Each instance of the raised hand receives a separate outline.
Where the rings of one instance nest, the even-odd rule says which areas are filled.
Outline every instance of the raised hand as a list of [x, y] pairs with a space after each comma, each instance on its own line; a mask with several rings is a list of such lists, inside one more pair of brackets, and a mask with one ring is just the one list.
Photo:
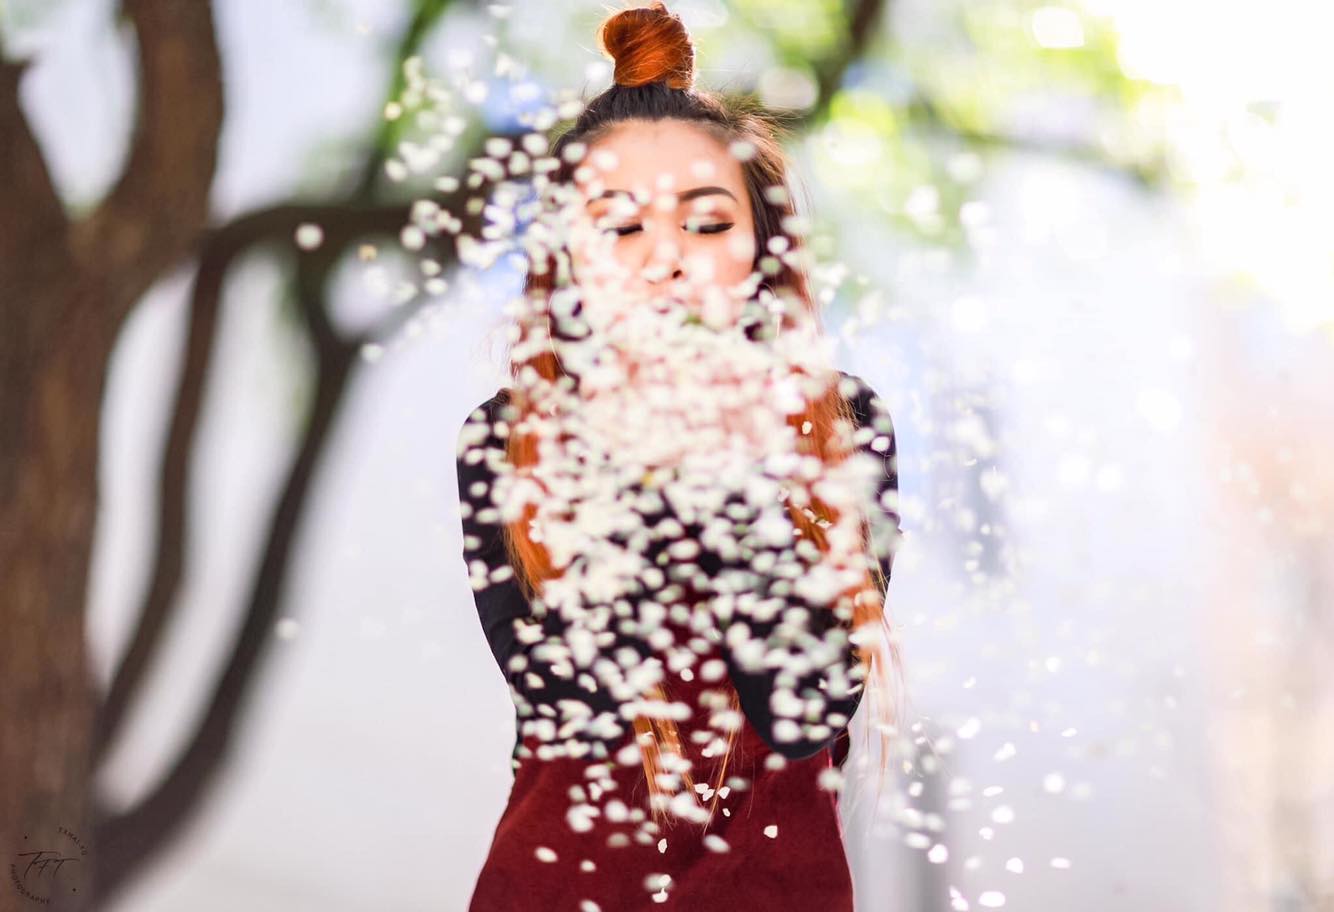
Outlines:
[[647, 298], [609, 317], [606, 305], [591, 305], [593, 333], [577, 345], [565, 344], [561, 357], [572, 364], [581, 381], [572, 412], [572, 427], [582, 446], [622, 463], [634, 462], [650, 469], [688, 466], [715, 473], [723, 461], [741, 459], [755, 462], [796, 448], [786, 412], [799, 407], [791, 368], [773, 348], [749, 340], [739, 326], [712, 328], [678, 301]]

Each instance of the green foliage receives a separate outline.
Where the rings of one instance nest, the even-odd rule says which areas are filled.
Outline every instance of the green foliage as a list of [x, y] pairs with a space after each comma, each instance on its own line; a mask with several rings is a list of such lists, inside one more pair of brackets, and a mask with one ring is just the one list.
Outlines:
[[[1172, 89], [1129, 77], [1120, 64], [1119, 38], [1111, 23], [1071, 3], [1032, 0], [958, 0], [939, 4], [915, 22], [901, 23], [903, 33], [869, 47], [884, 50], [862, 62], [860, 85], [842, 88], [832, 99], [828, 120], [812, 138], [821, 178], [829, 186], [846, 193], [850, 206], [884, 212], [900, 230], [937, 243], [962, 243], [966, 236], [959, 221], [959, 209], [968, 198], [968, 185], [954, 177], [945, 162], [960, 152], [1016, 148], [1066, 156], [1096, 167], [1122, 170], [1152, 185], [1165, 180], [1163, 139], [1151, 126], [1172, 97]], [[1016, 115], [1036, 110], [1054, 111], [1064, 130], [1058, 137], [1031, 133]]]
[[[926, 137], [911, 128], [901, 108], [894, 105], [884, 94], [861, 88], [840, 90], [831, 101], [828, 121], [811, 138], [816, 168], [826, 186], [842, 193], [850, 206], [860, 207], [866, 215], [879, 211], [899, 229], [935, 241], [953, 242], [960, 239], [955, 215], [966, 194], [941, 165], [939, 154], [928, 145]], [[910, 199], [923, 200], [923, 188], [929, 188], [926, 198], [938, 201], [934, 212], [904, 209]]]
[[785, 62], [799, 62], [825, 58], [839, 49], [847, 30], [847, 18], [843, 3], [838, 0], [733, 0], [732, 11], [746, 21], [750, 28], [761, 33], [774, 44], [776, 55]]
[[56, 24], [70, 5], [70, 0], [0, 0], [0, 60], [8, 60], [30, 56], [35, 48], [40, 45], [42, 32]]
[[374, 145], [380, 160], [394, 153], [417, 112], [427, 106], [427, 99], [406, 98], [407, 79], [404, 68], [407, 61], [418, 54], [427, 37], [451, 7], [453, 0], [415, 0], [411, 19], [395, 52], [390, 85], [386, 94], [386, 99], [395, 100], [403, 106], [403, 115], [392, 119], [381, 119]]
[[[1119, 38], [1110, 21], [1089, 14], [1076, 4], [1023, 0], [970, 0], [952, 9], [947, 37], [930, 43], [902, 44], [895, 52], [917, 85], [939, 125], [984, 142], [1004, 142], [1008, 123], [1020, 105], [1038, 103], [1046, 106], [1075, 101], [1092, 111], [1100, 125], [1125, 129], [1142, 105], [1153, 105], [1171, 90], [1126, 75], [1119, 61]], [[1045, 16], [1069, 25], [1077, 38], [1068, 45], [1043, 45], [1040, 23]], [[1107, 162], [1145, 171], [1155, 168], [1160, 149], [1143, 149], [1141, 161]], [[1090, 149], [1096, 152], [1096, 136], [1086, 138]]]

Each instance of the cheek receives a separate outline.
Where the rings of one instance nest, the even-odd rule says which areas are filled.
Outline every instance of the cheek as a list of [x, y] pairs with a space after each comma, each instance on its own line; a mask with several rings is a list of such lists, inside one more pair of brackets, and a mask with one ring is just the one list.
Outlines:
[[568, 240], [568, 249], [574, 281], [604, 284], [621, 276], [625, 265], [625, 253], [616, 242], [616, 237], [597, 230], [591, 219], [581, 219], [572, 226]]
[[728, 233], [727, 237], [712, 249], [717, 281], [726, 284], [735, 284], [745, 279], [751, 272], [756, 253], [756, 246], [753, 230], [749, 228], [742, 229], [738, 228]]
[[577, 268], [582, 267], [586, 269], [588, 264], [596, 258], [598, 240], [593, 221], [581, 215], [569, 225], [568, 246], [572, 261]]

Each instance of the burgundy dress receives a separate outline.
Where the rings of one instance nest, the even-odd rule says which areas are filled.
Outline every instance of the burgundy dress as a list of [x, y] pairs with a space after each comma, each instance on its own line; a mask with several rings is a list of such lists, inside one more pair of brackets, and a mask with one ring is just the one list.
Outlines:
[[[661, 623], [698, 658], [684, 670], [667, 671], [667, 696], [692, 708], [688, 717], [677, 721], [681, 743], [700, 789], [716, 781], [720, 756], [706, 756], [718, 741], [706, 707], [726, 707], [728, 696], [737, 698], [744, 713], [711, 820], [705, 825], [669, 814], [658, 824], [648, 812], [648, 788], [642, 763], [615, 759], [635, 738], [628, 723], [620, 732], [567, 722], [571, 700], [590, 710], [582, 718], [615, 717], [620, 705], [611, 693], [539, 659], [542, 644], [558, 640], [564, 627], [554, 611], [537, 620], [511, 572], [491, 492], [505, 444], [495, 427], [504, 424], [510, 391], [503, 390], [473, 412], [460, 440], [458, 467], [464, 547], [480, 621], [517, 705], [513, 787], [470, 901], [470, 910], [568, 910], [575, 912], [671, 908], [683, 910], [853, 910], [853, 889], [833, 785], [848, 750], [847, 724], [861, 701], [861, 682], [831, 692], [816, 669], [794, 681], [785, 671], [756, 670], [737, 659], [720, 631], [691, 627], [683, 615], [667, 615]], [[861, 379], [843, 374], [858, 390], [849, 398], [865, 443], [858, 447], [884, 461], [880, 503], [895, 522], [896, 459], [892, 425], [882, 403]], [[816, 688], [824, 698], [824, 721], [779, 736], [769, 698], [780, 685], [809, 698]], [[859, 663], [828, 609], [811, 613], [813, 631], [840, 644], [844, 669]], [[690, 561], [711, 576], [739, 564], [706, 549]], [[644, 657], [654, 654], [646, 642], [617, 633], [606, 651], [628, 646]], [[875, 555], [887, 581], [894, 556], [891, 548]], [[749, 628], [762, 639], [771, 628], [752, 621]], [[566, 756], [550, 748], [557, 743], [576, 746]], [[526, 624], [543, 635], [518, 634]]]

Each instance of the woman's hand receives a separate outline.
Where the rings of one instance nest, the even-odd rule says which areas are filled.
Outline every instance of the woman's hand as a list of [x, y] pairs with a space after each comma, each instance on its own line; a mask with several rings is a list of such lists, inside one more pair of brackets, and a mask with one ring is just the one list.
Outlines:
[[795, 439], [780, 405], [792, 397], [780, 394], [784, 366], [771, 352], [738, 332], [716, 331], [669, 308], [661, 312], [645, 309], [603, 326], [603, 332], [589, 344], [596, 346], [592, 357], [583, 357], [580, 388], [585, 429], [601, 439], [611, 458], [637, 459], [647, 467], [675, 467], [697, 456], [707, 463], [725, 457], [759, 461], [792, 445]]

